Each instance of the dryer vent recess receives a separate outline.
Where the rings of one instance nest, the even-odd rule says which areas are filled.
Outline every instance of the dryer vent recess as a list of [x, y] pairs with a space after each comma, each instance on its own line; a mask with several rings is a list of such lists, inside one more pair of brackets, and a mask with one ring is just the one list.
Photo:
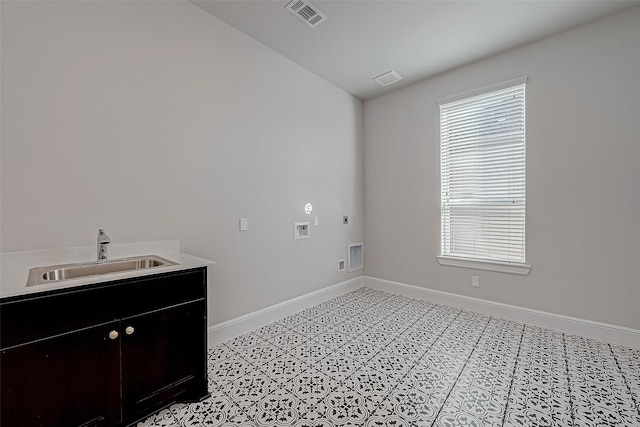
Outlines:
[[350, 272], [358, 270], [363, 269], [363, 243], [354, 243], [349, 245], [348, 252], [348, 271]]

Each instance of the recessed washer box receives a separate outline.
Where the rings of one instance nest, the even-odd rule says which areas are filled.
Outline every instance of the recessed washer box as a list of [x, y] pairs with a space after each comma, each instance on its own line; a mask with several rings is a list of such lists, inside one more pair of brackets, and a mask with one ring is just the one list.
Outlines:
[[310, 226], [309, 228], [310, 223], [308, 222], [295, 222], [294, 233], [294, 239], [298, 240], [299, 239], [305, 239], [310, 237]]

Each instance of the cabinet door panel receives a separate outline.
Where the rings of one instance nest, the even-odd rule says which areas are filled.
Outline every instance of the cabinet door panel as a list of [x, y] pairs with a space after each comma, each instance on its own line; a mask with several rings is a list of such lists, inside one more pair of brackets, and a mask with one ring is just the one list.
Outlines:
[[0, 354], [1, 395], [1, 425], [5, 427], [14, 426], [45, 426], [49, 427], [100, 426], [114, 425], [121, 421], [120, 394], [119, 339], [112, 340], [108, 338], [109, 331], [117, 329], [118, 323], [109, 324], [95, 327], [3, 350]]
[[[122, 361], [123, 411], [127, 420], [132, 420], [154, 408], [160, 407], [171, 400], [196, 400], [205, 396], [207, 392], [206, 369], [206, 354], [203, 350], [206, 338], [205, 299], [121, 320], [122, 322]], [[127, 335], [126, 328], [132, 328]]]

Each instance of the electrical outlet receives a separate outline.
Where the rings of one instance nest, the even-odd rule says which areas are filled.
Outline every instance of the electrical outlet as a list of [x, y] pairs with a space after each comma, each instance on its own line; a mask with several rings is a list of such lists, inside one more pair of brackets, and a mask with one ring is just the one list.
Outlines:
[[472, 280], [471, 283], [472, 287], [474, 287], [478, 288], [480, 285], [479, 280], [479, 276], [472, 276]]
[[347, 225], [349, 222], [349, 217], [347, 216], [343, 216], [343, 224]]
[[344, 259], [342, 259], [338, 261], [338, 271], [344, 271], [346, 263]]

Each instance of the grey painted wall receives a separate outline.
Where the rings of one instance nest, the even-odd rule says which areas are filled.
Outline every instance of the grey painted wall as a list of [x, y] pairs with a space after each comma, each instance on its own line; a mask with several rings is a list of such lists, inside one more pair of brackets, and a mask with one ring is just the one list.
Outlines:
[[[363, 241], [362, 102], [186, 2], [44, 2], [1, 2], [2, 23], [1, 248], [3, 252], [94, 244], [98, 227], [104, 227], [114, 242], [180, 239], [184, 251], [218, 262], [210, 274], [210, 324], [215, 324], [342, 281], [362, 273], [337, 273], [337, 261], [346, 257], [348, 243]], [[294, 241], [294, 221], [311, 220], [304, 212], [304, 204], [311, 201], [320, 226], [311, 228], [311, 239]], [[249, 217], [249, 232], [239, 232], [238, 218]], [[342, 215], [350, 215], [350, 225], [342, 225]]]
[[[640, 119], [640, 7], [370, 100], [364, 102], [365, 146], [365, 226], [366, 234], [365, 271], [367, 275], [469, 296], [640, 329], [640, 280], [637, 267], [640, 256]], [[527, 262], [533, 266], [528, 277], [442, 266], [437, 263], [440, 239], [439, 120], [438, 99], [508, 80], [523, 75], [529, 76], [527, 91]], [[480, 276], [480, 289], [471, 288], [471, 275]]]
[[[115, 242], [180, 239], [185, 251], [218, 261], [210, 273], [210, 324], [215, 324], [359, 275], [336, 272], [337, 259], [345, 258], [348, 243], [366, 238], [365, 272], [371, 276], [640, 329], [640, 287], [634, 269], [640, 254], [640, 193], [639, 142], [640, 9], [633, 10], [365, 102], [357, 100], [186, 2], [0, 2], [2, 47], [0, 165], [0, 251], [28, 250], [92, 244], [98, 226], [106, 228]], [[438, 266], [435, 258], [439, 249], [438, 99], [522, 75], [529, 75], [527, 94], [528, 259], [533, 271], [526, 277]], [[308, 219], [302, 208], [308, 200], [321, 220], [309, 240], [293, 241], [293, 222]], [[238, 232], [238, 217], [249, 217], [249, 232]], [[470, 288], [471, 274], [481, 276], [480, 289]], [[350, 215], [351, 225], [341, 225], [342, 215]]]

